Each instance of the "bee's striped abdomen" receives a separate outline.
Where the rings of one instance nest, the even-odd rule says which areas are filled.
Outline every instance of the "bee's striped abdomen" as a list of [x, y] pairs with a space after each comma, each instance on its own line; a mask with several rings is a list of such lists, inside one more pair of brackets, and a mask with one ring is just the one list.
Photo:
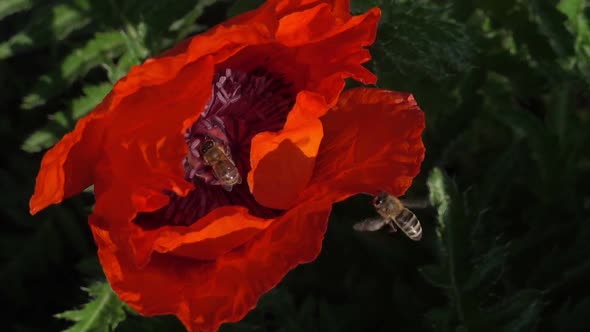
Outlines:
[[422, 235], [422, 228], [420, 223], [416, 216], [411, 211], [406, 208], [404, 208], [400, 214], [394, 219], [396, 223], [403, 232], [412, 240], [417, 241], [421, 239]]

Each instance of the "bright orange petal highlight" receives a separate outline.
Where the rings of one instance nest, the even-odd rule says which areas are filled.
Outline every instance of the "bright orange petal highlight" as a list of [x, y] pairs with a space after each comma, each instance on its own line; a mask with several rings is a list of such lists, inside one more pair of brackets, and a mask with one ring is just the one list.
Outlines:
[[252, 169], [248, 175], [248, 182], [251, 191], [258, 202], [265, 206], [280, 209], [289, 209], [298, 199], [300, 194], [306, 187], [312, 175], [317, 153], [323, 134], [322, 124], [316, 117], [326, 112], [328, 108], [322, 96], [317, 94], [302, 92], [297, 97], [296, 103], [292, 111], [290, 112], [283, 130], [278, 133], [265, 132], [259, 134], [252, 139], [250, 161]]
[[246, 208], [234, 206], [229, 206], [216, 209], [194, 224], [188, 227], [174, 226], [166, 226], [150, 232], [158, 232], [157, 238], [153, 244], [155, 252], [164, 253], [195, 259], [206, 260], [212, 260], [245, 243], [261, 231], [270, 226], [274, 219], [263, 219], [249, 215]]

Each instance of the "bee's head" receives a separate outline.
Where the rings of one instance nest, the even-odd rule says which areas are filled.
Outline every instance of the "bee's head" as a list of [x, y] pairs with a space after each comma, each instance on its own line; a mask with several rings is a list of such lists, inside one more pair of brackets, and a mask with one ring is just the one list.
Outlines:
[[214, 145], [214, 144], [213, 140], [209, 139], [206, 139], [202, 144], [200, 148], [201, 155], [202, 154], [204, 154], [211, 149]]
[[386, 192], [382, 191], [380, 191], [373, 199], [372, 204], [377, 208], [381, 206], [385, 201], [388, 195]]

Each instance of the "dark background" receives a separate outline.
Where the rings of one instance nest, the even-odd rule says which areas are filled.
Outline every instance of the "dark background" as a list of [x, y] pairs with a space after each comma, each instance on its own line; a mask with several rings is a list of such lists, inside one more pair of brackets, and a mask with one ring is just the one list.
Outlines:
[[[355, 0], [352, 6], [357, 13], [377, 4], [384, 10], [377, 41], [371, 49], [374, 59], [368, 66], [379, 76], [378, 87], [412, 92], [426, 114], [427, 128], [423, 136], [428, 151], [421, 171], [407, 197], [431, 199], [435, 207], [416, 211], [424, 228], [424, 239], [416, 244], [398, 233], [353, 233], [351, 224], [373, 214], [369, 197], [359, 195], [335, 206], [320, 258], [290, 272], [280, 285], [262, 297], [257, 308], [240, 323], [224, 325], [221, 331], [590, 331], [590, 173], [590, 10], [587, 0], [463, 0], [449, 1]], [[74, 323], [53, 315], [72, 309], [65, 317], [78, 322], [71, 331], [183, 331], [174, 317], [141, 318], [120, 303], [104, 282], [86, 220], [94, 202], [90, 191], [32, 217], [28, 213], [28, 203], [42, 154], [99, 102], [131, 66], [174, 45], [181, 40], [256, 5], [257, 1], [197, 0], [74, 0], [68, 1], [0, 0], [0, 203], [0, 268], [1, 330], [6, 331], [59, 331]], [[81, 287], [91, 286], [94, 302]]]

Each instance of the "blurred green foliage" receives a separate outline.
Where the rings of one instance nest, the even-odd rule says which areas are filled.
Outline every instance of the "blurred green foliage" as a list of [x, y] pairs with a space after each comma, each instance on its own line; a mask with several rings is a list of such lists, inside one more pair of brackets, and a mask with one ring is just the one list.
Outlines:
[[[590, 294], [585, 285], [590, 278], [590, 26], [590, 3], [586, 0], [457, 0], [446, 4], [433, 0], [355, 0], [352, 9], [358, 13], [378, 4], [384, 13], [369, 67], [379, 75], [378, 87], [413, 92], [426, 114], [427, 126], [424, 136], [427, 152], [422, 172], [407, 195], [411, 197], [429, 197], [434, 208], [415, 211], [424, 225], [424, 239], [417, 244], [398, 234], [362, 234], [351, 231], [352, 224], [374, 213], [366, 196], [357, 196], [335, 206], [322, 253], [315, 262], [296, 268], [274, 289], [262, 297], [257, 307], [242, 322], [224, 325], [221, 331], [583, 331], [590, 325]], [[0, 2], [0, 144], [3, 152], [0, 166], [2, 231], [0, 235], [0, 298], [5, 302], [1, 313], [5, 331], [21, 331], [183, 331], [182, 325], [172, 317], [142, 318], [120, 303], [102, 278], [91, 236], [85, 222], [92, 207], [92, 194], [86, 193], [31, 218], [27, 206], [43, 151], [65, 134], [106, 95], [112, 86], [130, 67], [227, 18], [255, 6], [258, 2], [215, 0], [188, 1], [4, 0]], [[79, 287], [88, 285], [91, 298]]]

